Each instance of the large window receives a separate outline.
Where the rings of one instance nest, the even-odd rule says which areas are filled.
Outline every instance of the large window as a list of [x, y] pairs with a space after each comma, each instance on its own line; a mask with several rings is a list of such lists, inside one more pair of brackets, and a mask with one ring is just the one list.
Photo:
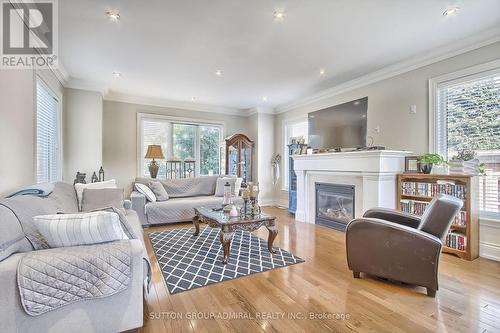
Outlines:
[[37, 79], [36, 92], [36, 179], [38, 183], [61, 181], [62, 176], [61, 159], [61, 127], [59, 105], [59, 101], [56, 96], [41, 79]]
[[283, 158], [284, 156], [283, 170], [284, 170], [282, 183], [284, 190], [288, 190], [289, 184], [289, 148], [288, 146], [291, 142], [291, 138], [298, 138], [303, 137], [307, 144], [308, 136], [308, 121], [301, 120], [299, 121], [291, 122], [284, 125], [284, 145]]
[[480, 162], [484, 164], [486, 176], [480, 177], [480, 190], [479, 197], [481, 214], [500, 217], [500, 69], [496, 69], [434, 83], [433, 89], [435, 114], [433, 118], [434, 124], [434, 149], [448, 159], [454, 158], [459, 151], [470, 150], [475, 152]]
[[[196, 175], [216, 175], [222, 173], [221, 150], [221, 145], [223, 141], [223, 128], [222, 124], [214, 124], [200, 123], [193, 121], [177, 119], [167, 117], [139, 114], [140, 134], [140, 154], [139, 159], [140, 175], [145, 176], [149, 176], [148, 165], [150, 160], [144, 158], [148, 146], [153, 144], [162, 146], [163, 154], [167, 160], [195, 160], [196, 164]], [[158, 175], [159, 178], [166, 178], [166, 172], [165, 161], [159, 161], [160, 167]]]

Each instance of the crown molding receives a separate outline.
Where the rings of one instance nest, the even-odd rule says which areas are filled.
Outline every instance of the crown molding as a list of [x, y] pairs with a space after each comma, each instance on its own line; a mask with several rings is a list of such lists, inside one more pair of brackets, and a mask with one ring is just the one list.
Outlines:
[[251, 116], [255, 114], [275, 114], [275, 109], [269, 106], [264, 107], [262, 106], [257, 106], [259, 107], [255, 107], [245, 110], [245, 115], [247, 116]]
[[60, 59], [58, 61], [57, 67], [51, 68], [53, 67], [50, 68], [59, 82], [60, 82], [62, 86], [66, 86], [69, 82], [70, 78], [69, 74], [66, 69], [62, 63]]
[[108, 92], [106, 85], [98, 82], [94, 82], [72, 78], [70, 76], [70, 78], [64, 86], [66, 87], [64, 88], [76, 89], [88, 91], [97, 92], [101, 94], [103, 96], [107, 94]]
[[402, 74], [406, 73], [419, 68], [486, 46], [500, 41], [500, 27], [499, 27], [465, 39], [462, 39], [459, 44], [447, 45], [428, 53], [417, 56], [405, 61], [388, 66], [379, 70], [359, 77], [324, 90], [304, 98], [277, 106], [275, 109], [276, 114], [283, 113], [301, 107], [359, 88]]
[[138, 96], [114, 92], [108, 92], [103, 95], [104, 100], [143, 105], [172, 108], [186, 110], [216, 113], [240, 116], [247, 116], [247, 111], [245, 110], [229, 107], [182, 101], [152, 97]]

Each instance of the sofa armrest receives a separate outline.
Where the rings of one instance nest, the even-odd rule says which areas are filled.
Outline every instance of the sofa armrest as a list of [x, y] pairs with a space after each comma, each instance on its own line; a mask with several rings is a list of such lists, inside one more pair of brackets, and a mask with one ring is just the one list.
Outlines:
[[393, 209], [381, 208], [368, 209], [364, 214], [363, 217], [368, 218], [372, 218], [384, 220], [403, 225], [409, 226], [413, 228], [417, 228], [421, 222], [420, 217]]
[[350, 221], [346, 229], [346, 244], [348, 267], [355, 272], [363, 272], [408, 283], [415, 284], [435, 290], [439, 289], [437, 279], [439, 259], [443, 242], [438, 238], [432, 235], [411, 227], [375, 218], [361, 218]]
[[147, 203], [146, 197], [142, 194], [134, 190], [131, 194], [130, 199], [131, 203], [131, 207], [137, 214], [141, 223], [143, 226], [148, 224], [147, 219], [147, 217], [145, 211], [146, 201]]

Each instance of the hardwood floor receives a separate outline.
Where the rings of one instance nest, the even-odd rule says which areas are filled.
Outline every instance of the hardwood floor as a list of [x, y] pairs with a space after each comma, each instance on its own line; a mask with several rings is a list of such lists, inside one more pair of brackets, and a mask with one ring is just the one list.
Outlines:
[[[150, 243], [146, 235], [146, 243], [153, 267], [153, 280], [150, 293], [146, 297], [144, 312], [145, 320], [142, 332], [368, 332], [500, 332], [500, 263], [480, 258], [472, 262], [465, 261], [450, 255], [442, 254], [440, 266], [440, 289], [435, 298], [426, 297], [424, 288], [393, 283], [362, 274], [360, 279], [354, 279], [348, 269], [346, 260], [344, 234], [324, 227], [298, 222], [284, 210], [276, 208], [266, 208], [266, 212], [276, 216], [279, 233], [274, 244], [306, 260], [305, 263], [277, 269], [172, 295], [167, 291]], [[171, 226], [148, 228], [145, 233], [157, 230], [193, 226], [190, 224], [178, 224]], [[267, 229], [261, 228], [255, 234], [267, 240]]]

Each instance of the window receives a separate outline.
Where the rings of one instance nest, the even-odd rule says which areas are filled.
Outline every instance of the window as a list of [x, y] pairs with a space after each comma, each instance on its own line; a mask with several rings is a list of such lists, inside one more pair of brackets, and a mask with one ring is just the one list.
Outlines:
[[284, 158], [283, 169], [284, 170], [282, 184], [283, 182], [283, 189], [288, 191], [289, 183], [289, 148], [288, 146], [291, 142], [291, 138], [295, 138], [304, 137], [306, 144], [308, 141], [308, 121], [307, 120], [303, 121], [298, 121], [291, 123], [285, 124], [284, 129], [284, 149], [283, 154]]
[[486, 175], [480, 177], [479, 197], [481, 214], [500, 217], [500, 69], [484, 71], [479, 74], [473, 74], [455, 79], [434, 82], [435, 113], [433, 119], [435, 125], [434, 149], [449, 160], [461, 150], [471, 150], [475, 152], [480, 162], [484, 164]]
[[50, 182], [58, 181], [62, 179], [61, 155], [60, 146], [61, 148], [60, 133], [60, 123], [59, 100], [41, 79], [38, 78], [36, 88], [36, 177], [37, 183]]
[[[196, 162], [196, 175], [216, 175], [222, 173], [221, 150], [221, 144], [223, 140], [223, 126], [220, 124], [214, 124], [198, 123], [194, 121], [186, 121], [169, 117], [145, 115], [139, 113], [140, 135], [140, 155], [139, 157], [140, 175], [149, 177], [148, 165], [150, 160], [144, 158], [148, 145], [154, 144], [162, 146], [162, 150], [164, 155], [167, 160], [179, 160], [194, 159]], [[166, 178], [166, 169], [164, 161], [159, 161], [160, 166], [158, 174], [159, 178]]]

